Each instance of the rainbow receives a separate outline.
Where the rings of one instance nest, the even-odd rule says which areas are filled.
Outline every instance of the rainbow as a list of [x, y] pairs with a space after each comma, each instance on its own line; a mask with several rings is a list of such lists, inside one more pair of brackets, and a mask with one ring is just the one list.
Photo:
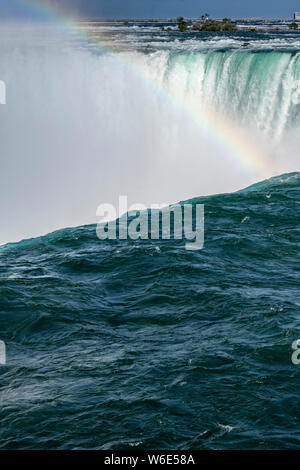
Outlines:
[[[144, 73], [140, 69], [134, 62], [127, 59], [126, 62], [134, 73], [139, 75], [140, 79], [146, 81], [147, 85], [161, 93], [189, 119], [191, 119], [222, 151], [222, 155], [224, 155], [224, 151], [231, 164], [235, 164], [243, 171], [254, 175], [258, 177], [266, 178], [283, 172], [268, 156], [257, 147], [241, 129], [228, 118], [219, 115], [217, 111], [210, 106], [200, 107], [193, 103], [188, 103], [184, 100], [176, 97], [165, 89]], [[17, 3], [33, 12], [38, 14], [43, 18], [54, 22], [73, 33], [75, 29], [79, 35], [87, 40], [91, 38], [91, 33], [82, 30], [79, 26], [78, 21], [69, 18], [63, 13], [57, 2], [53, 3], [48, 0], [11, 0]], [[113, 52], [112, 46], [106, 44], [104, 45], [99, 42], [98, 47], [109, 52]], [[124, 55], [115, 54], [120, 62], [124, 62]]]

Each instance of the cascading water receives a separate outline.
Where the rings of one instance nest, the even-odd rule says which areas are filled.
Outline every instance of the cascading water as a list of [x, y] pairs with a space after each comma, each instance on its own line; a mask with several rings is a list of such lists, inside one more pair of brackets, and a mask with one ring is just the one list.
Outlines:
[[[299, 33], [284, 32], [180, 33], [174, 28], [167, 32], [148, 23], [129, 26], [114, 23], [102, 25], [87, 23], [69, 32], [31, 26], [0, 26], [0, 77], [7, 85], [7, 105], [0, 105], [0, 243], [42, 234], [46, 236], [0, 246], [0, 339], [1, 419], [0, 449], [86, 449], [125, 450], [128, 456], [135, 449], [265, 449], [300, 449], [299, 388], [299, 351], [291, 346], [299, 343], [299, 212], [300, 186], [299, 161]], [[194, 198], [190, 203], [205, 205], [204, 249], [189, 251], [184, 240], [174, 238], [159, 240], [150, 237], [98, 240], [95, 225], [67, 228], [95, 221], [97, 205], [107, 202], [117, 205], [119, 195], [128, 195], [128, 203], [165, 203]], [[231, 194], [211, 194], [242, 189]]]
[[[147, 37], [137, 35], [137, 48], [110, 53], [98, 45], [49, 27], [3, 26], [0, 50], [0, 78], [7, 84], [7, 105], [0, 108], [1, 172], [0, 198], [5, 201], [0, 210], [2, 224], [0, 242], [14, 241], [48, 232], [57, 228], [94, 222], [97, 206], [105, 201], [117, 204], [118, 196], [125, 193], [131, 201], [145, 204], [174, 202], [198, 195], [232, 191], [277, 173], [296, 169], [294, 159], [299, 119], [299, 94], [300, 58], [295, 51], [240, 50], [235, 47], [210, 50], [204, 41], [195, 51], [195, 41], [164, 43], [147, 54]], [[274, 162], [266, 173], [246, 169], [232, 158], [231, 149], [226, 147], [212, 127], [207, 133], [206, 122], [196, 123], [187, 107], [191, 102], [198, 112], [209, 106], [247, 133], [247, 138]], [[127, 41], [134, 43], [131, 31]], [[115, 33], [119, 44], [123, 36]]]
[[197, 101], [199, 105], [204, 104], [214, 105], [219, 112], [234, 116], [245, 126], [255, 127], [272, 138], [279, 140], [284, 132], [300, 125], [300, 112], [299, 108], [300, 98], [300, 54], [288, 52], [274, 52], [214, 51], [203, 53], [172, 55], [167, 54], [164, 72], [162, 76], [166, 86], [171, 88], [175, 93], [185, 93], [192, 99]]

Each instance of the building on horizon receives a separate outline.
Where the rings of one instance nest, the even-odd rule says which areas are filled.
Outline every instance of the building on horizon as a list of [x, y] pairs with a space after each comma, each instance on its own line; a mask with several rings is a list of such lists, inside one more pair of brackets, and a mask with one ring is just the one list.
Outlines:
[[294, 20], [296, 20], [300, 21], [300, 12], [295, 12], [294, 15]]

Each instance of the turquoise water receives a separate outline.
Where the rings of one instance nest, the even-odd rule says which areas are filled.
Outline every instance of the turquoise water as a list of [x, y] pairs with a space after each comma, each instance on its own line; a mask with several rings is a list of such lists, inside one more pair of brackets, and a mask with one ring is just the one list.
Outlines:
[[[299, 214], [300, 32], [292, 32], [283, 24], [256, 22], [256, 33], [243, 29], [233, 33], [178, 33], [173, 23], [170, 32], [161, 31], [162, 24], [85, 23], [80, 26], [89, 37], [42, 25], [0, 25], [0, 79], [7, 83], [7, 105], [0, 108], [1, 171], [0, 176], [0, 341], [6, 342], [6, 365], [0, 365], [0, 449], [300, 449], [299, 366], [292, 364], [292, 342], [300, 338], [299, 250], [300, 236]], [[205, 204], [205, 245], [201, 251], [187, 251], [184, 240], [99, 240], [96, 235], [96, 210], [100, 203], [116, 204], [119, 195], [127, 195], [130, 203], [175, 203], [179, 201]], [[246, 136], [246, 144], [233, 156], [232, 141], [240, 135], [236, 130], [227, 138], [205, 122], [195, 120], [189, 109], [192, 102], [201, 117], [207, 106]], [[246, 166], [245, 159], [255, 158], [254, 148], [269, 161], [263, 176], [257, 165]]]
[[[277, 32], [271, 31], [275, 24], [255, 33], [243, 30], [232, 33], [178, 33], [173, 24], [171, 32], [162, 32], [160, 24], [141, 23], [127, 26], [113, 23], [81, 25], [84, 37], [48, 26], [8, 25], [0, 27], [0, 79], [7, 83], [7, 105], [1, 107], [0, 124], [1, 157], [0, 190], [0, 217], [1, 223], [0, 244], [44, 235], [58, 229], [97, 222], [96, 211], [101, 202], [117, 205], [119, 195], [127, 195], [130, 203], [142, 203], [149, 206], [153, 203], [170, 204], [200, 196], [235, 191], [270, 177], [299, 170], [300, 82], [300, 32], [291, 32], [287, 29]], [[213, 119], [206, 119], [207, 108], [225, 120], [225, 128], [220, 132]], [[257, 154], [268, 162], [263, 172], [257, 162]]]
[[0, 448], [5, 449], [277, 449], [300, 448], [299, 417], [299, 367], [291, 363], [291, 343], [300, 337], [299, 316], [299, 221], [299, 173], [292, 173], [260, 183], [240, 192], [195, 199], [191, 202], [205, 204], [205, 247], [197, 252], [186, 251], [182, 240], [99, 241], [93, 225], [58, 231], [46, 236], [3, 247], [0, 252], [0, 337], [7, 343], [7, 365], [1, 367]]

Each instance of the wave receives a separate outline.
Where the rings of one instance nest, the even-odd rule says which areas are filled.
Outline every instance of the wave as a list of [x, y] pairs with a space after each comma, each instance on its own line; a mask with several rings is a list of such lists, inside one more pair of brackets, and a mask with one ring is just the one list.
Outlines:
[[261, 182], [256, 183], [246, 188], [239, 191], [239, 192], [260, 191], [265, 191], [270, 189], [274, 190], [284, 188], [293, 187], [297, 187], [300, 182], [300, 172], [293, 172], [291, 173], [277, 176]]
[[[286, 194], [291, 192], [296, 202], [300, 184], [300, 172], [293, 172], [286, 174], [280, 175], [254, 184], [232, 193], [228, 193], [205, 196], [200, 196], [184, 201], [178, 201], [179, 204], [220, 204], [220, 213], [223, 204], [232, 204], [233, 207], [238, 204], [242, 204], [241, 211], [242, 213], [247, 202], [251, 205], [253, 201], [258, 202], [258, 198], [262, 199], [260, 210], [264, 210], [264, 206], [273, 205], [273, 199], [270, 197], [280, 194]], [[25, 239], [16, 243], [8, 243], [0, 247], [0, 252], [15, 249], [24, 248], [30, 252], [37, 246], [42, 247], [49, 243], [58, 245], [71, 242], [89, 243], [91, 241], [97, 243], [96, 234], [96, 224], [90, 224], [86, 226], [71, 227], [60, 229], [43, 236], [29, 239]], [[280, 210], [284, 208], [280, 202]]]
[[82, 225], [94, 222], [98, 205], [107, 202], [117, 205], [119, 195], [126, 194], [132, 203], [140, 202], [148, 206], [154, 203], [169, 204], [201, 194], [205, 195], [234, 191], [265, 178], [257, 169], [248, 170], [232, 156], [226, 145], [212, 128], [208, 134], [205, 125], [196, 124], [185, 103], [192, 103], [200, 110], [204, 105], [213, 108], [221, 117], [224, 113], [271, 162], [268, 177], [284, 172], [298, 171], [299, 81], [299, 53], [274, 51], [220, 50], [184, 53], [171, 50], [178, 38], [170, 42], [168, 51], [158, 50], [154, 53], [142, 53], [138, 50], [110, 53], [77, 36], [55, 35], [51, 29], [18, 26], [1, 29], [0, 64], [0, 78], [7, 83], [7, 105], [1, 107], [0, 130], [2, 165], [0, 192], [1, 200], [7, 202], [0, 207], [1, 226], [0, 244], [47, 233], [61, 227]]
[[[1, 175], [0, 180], [1, 242], [13, 241], [73, 225], [78, 225], [0, 248], [0, 340], [6, 342], [7, 364], [0, 369], [2, 396], [0, 449], [245, 449], [300, 448], [299, 429], [296, 408], [298, 401], [297, 374], [291, 360], [291, 343], [299, 337], [299, 269], [300, 181], [298, 149], [298, 54], [283, 52], [221, 50], [178, 52], [170, 51], [108, 53], [78, 38], [65, 40], [18, 28], [10, 38], [0, 30], [0, 78], [7, 82], [7, 105], [0, 108]], [[95, 225], [82, 225], [92, 221], [99, 202], [114, 202], [120, 193], [129, 195], [131, 201], [144, 203], [185, 201], [205, 204], [205, 248], [196, 252], [186, 251], [183, 240], [98, 240]], [[260, 174], [246, 172], [231, 160], [216, 135], [211, 140], [175, 100], [180, 96], [180, 102], [191, 99], [200, 107], [205, 102], [238, 123], [274, 161], [280, 158], [286, 173], [262, 180]]]
[[133, 446], [143, 449], [271, 449], [299, 448], [298, 423], [292, 403], [298, 399], [297, 374], [291, 360], [291, 344], [299, 335], [299, 173], [286, 175], [258, 184], [245, 191], [195, 199], [205, 203], [205, 249], [193, 253], [185, 250], [181, 240], [97, 240], [95, 226], [66, 229], [37, 239], [3, 247], [0, 251], [0, 322], [1, 340], [7, 344], [7, 365], [0, 370], [2, 391], [6, 398], [1, 411], [3, 426], [0, 442], [1, 449], [129, 449]]

